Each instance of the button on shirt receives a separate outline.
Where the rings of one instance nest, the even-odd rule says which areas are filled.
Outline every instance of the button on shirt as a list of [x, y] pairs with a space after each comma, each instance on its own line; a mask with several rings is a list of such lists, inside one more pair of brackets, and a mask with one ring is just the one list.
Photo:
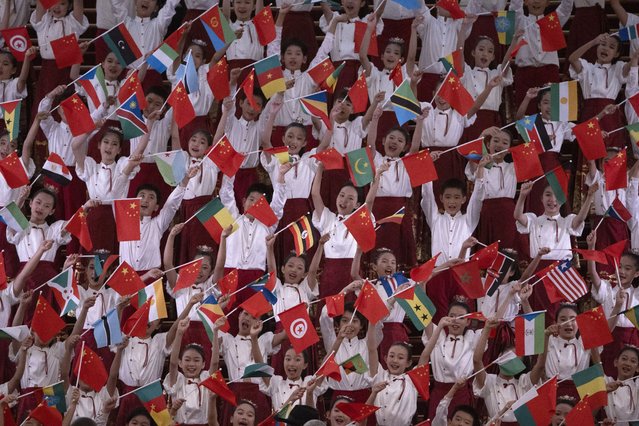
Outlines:
[[375, 396], [374, 405], [381, 408], [375, 414], [378, 425], [399, 426], [408, 426], [412, 424], [412, 418], [416, 411], [418, 393], [411, 379], [407, 374], [395, 375], [391, 374], [380, 366], [379, 371], [373, 380], [373, 384], [384, 382], [389, 384]]
[[529, 234], [530, 248], [530, 254], [532, 257], [536, 256], [540, 248], [547, 247], [551, 249], [549, 253], [540, 257], [545, 260], [562, 260], [571, 257], [571, 249], [570, 236], [580, 236], [583, 232], [584, 222], [576, 229], [572, 227], [572, 222], [576, 215], [572, 214], [565, 217], [558, 215], [551, 217], [545, 215], [537, 216], [533, 213], [524, 213], [528, 220], [527, 226], [522, 225], [519, 221], [516, 221], [516, 226], [519, 233], [524, 234]]
[[228, 60], [249, 59], [256, 61], [264, 58], [264, 48], [258, 41], [256, 29], [252, 21], [240, 21], [239, 20], [230, 23], [230, 27], [234, 32], [240, 29], [244, 29], [241, 37], [236, 39], [231, 43], [226, 52], [227, 58]]
[[[60, 342], [56, 342], [49, 347], [38, 347], [34, 345], [27, 350], [26, 360], [24, 372], [20, 380], [20, 387], [23, 389], [31, 387], [41, 387], [50, 385], [59, 381], [60, 374], [59, 367], [65, 350], [64, 343]], [[10, 354], [10, 361], [16, 362], [15, 354]]]
[[[367, 136], [367, 132], [362, 126], [363, 118], [360, 116], [351, 121], [347, 121], [343, 123], [335, 123], [331, 140], [330, 146], [336, 149], [340, 154], [344, 154], [362, 147], [362, 139]], [[327, 129], [323, 122], [318, 140], [322, 139]]]
[[73, 13], [71, 13], [62, 18], [54, 18], [49, 12], [45, 13], [39, 21], [36, 20], [36, 12], [31, 13], [30, 23], [36, 32], [38, 41], [39, 54], [43, 59], [54, 60], [54, 55], [50, 43], [52, 41], [73, 33], [79, 38], [89, 27], [89, 22], [86, 16], [83, 15], [81, 23], [77, 21]]
[[556, 337], [551, 335], [548, 340], [547, 357], [545, 366], [547, 378], [557, 375], [559, 380], [564, 379], [571, 379], [572, 374], [584, 370], [589, 366], [591, 358], [590, 350], [585, 350], [581, 338], [574, 338], [570, 340], [566, 340], [560, 337]]
[[591, 186], [595, 183], [600, 184], [594, 195], [594, 209], [596, 215], [604, 215], [607, 209], [609, 208], [616, 197], [625, 205], [627, 205], [626, 198], [626, 190], [614, 190], [610, 191], [606, 190], [605, 182], [605, 178], [599, 170], [596, 170], [594, 175], [587, 173], [585, 183], [587, 186]]
[[[530, 373], [526, 373], [521, 375], [518, 379], [513, 378], [507, 379], [501, 377], [495, 374], [486, 374], [483, 388], [478, 385], [477, 379], [473, 379], [473, 389], [474, 395], [483, 399], [490, 417], [497, 416], [508, 402], [517, 400], [533, 387], [530, 378]], [[503, 415], [502, 420], [506, 422], [515, 422], [517, 421], [511, 408]]]
[[[609, 418], [615, 419], [615, 425], [626, 426], [631, 424], [623, 421], [638, 419], [639, 415], [639, 381], [635, 379], [624, 382], [617, 390], [608, 393], [608, 404], [605, 408], [606, 413]], [[612, 377], [606, 376], [606, 384], [611, 383], [616, 381]]]
[[583, 59], [579, 59], [582, 69], [578, 74], [571, 65], [570, 70], [570, 76], [579, 81], [582, 93], [585, 99], [597, 98], [616, 99], [624, 84], [627, 78], [623, 76], [623, 69], [626, 63], [622, 61], [618, 61], [613, 64], [593, 64]]
[[[471, 376], [473, 369], [473, 364], [472, 360], [474, 349], [477, 345], [481, 331], [466, 330], [463, 334], [458, 336], [448, 335], [443, 331], [439, 334], [434, 350], [431, 355], [431, 372], [435, 381], [446, 383], [451, 383], [456, 382], [459, 378]], [[425, 333], [422, 338], [424, 342]]]
[[[255, 363], [251, 351], [252, 345], [250, 336], [233, 336], [227, 333], [218, 331], [221, 341], [220, 350], [227, 368], [230, 380], [239, 380], [242, 376], [244, 372], [244, 368], [248, 365]], [[265, 363], [268, 356], [278, 352], [281, 346], [272, 347], [272, 343], [274, 335], [272, 332], [266, 332], [259, 336], [258, 341], [259, 349], [264, 358]], [[261, 378], [251, 378], [250, 382], [258, 384], [263, 381]]]
[[199, 383], [211, 376], [208, 371], [201, 371], [199, 378], [193, 379], [188, 379], [179, 371], [175, 383], [172, 387], [168, 385], [170, 377], [168, 374], [164, 380], [163, 385], [168, 395], [174, 400], [183, 398], [184, 402], [175, 416], [175, 421], [180, 424], [208, 424], [208, 406], [210, 398], [209, 391], [200, 386]]
[[[290, 380], [281, 376], [276, 375], [271, 377], [269, 385], [267, 385], [261, 380], [259, 384], [260, 390], [265, 394], [271, 398], [272, 406], [275, 411], [277, 411], [282, 408], [292, 393], [301, 387], [306, 387], [313, 377], [309, 376], [295, 380]], [[313, 393], [313, 400], [316, 401], [318, 396], [322, 395], [328, 388], [326, 381], [321, 381], [321, 384], [316, 387]], [[301, 405], [306, 399], [306, 392], [304, 392], [303, 397], [292, 402], [292, 406]]]
[[329, 210], [328, 208], [324, 208], [323, 212], [318, 216], [316, 210], [313, 214], [312, 219], [313, 225], [318, 231], [322, 235], [329, 233], [331, 237], [324, 247], [324, 254], [327, 259], [353, 258], [357, 247], [356, 241], [345, 226], [343, 222], [348, 216], [337, 215]]
[[376, 167], [378, 167], [384, 163], [389, 163], [390, 167], [389, 170], [381, 175], [377, 197], [404, 197], [408, 198], [412, 196], [412, 189], [409, 176], [403, 163], [399, 157], [394, 157], [382, 156], [379, 152], [375, 152], [374, 162]]
[[129, 161], [128, 157], [121, 157], [115, 162], [110, 164], [98, 163], [90, 156], [85, 156], [84, 166], [76, 168], [78, 178], [86, 183], [88, 192], [91, 199], [108, 201], [127, 197], [130, 182], [135, 176], [139, 170], [139, 165], [127, 176], [122, 172]]
[[152, 382], [161, 378], [162, 373], [166, 358], [170, 353], [170, 348], [166, 348], [166, 343], [167, 333], [158, 333], [152, 337], [141, 339], [137, 337], [131, 337], [122, 354], [122, 360], [119, 372], [119, 378], [125, 385], [135, 387], [141, 386]]
[[[437, 74], [442, 74], [446, 72], [439, 59], [448, 55], [457, 48], [458, 35], [463, 23], [463, 19], [454, 19], [442, 17], [434, 17], [428, 9], [424, 8], [423, 16], [424, 20], [422, 24], [417, 27], [417, 33], [423, 42], [418, 64], [420, 70], [430, 73]], [[469, 27], [465, 36], [467, 37], [470, 33], [471, 28]]]
[[484, 168], [484, 177], [476, 182], [475, 174], [470, 167], [470, 162], [466, 164], [465, 172], [467, 179], [470, 181], [483, 186], [484, 195], [484, 199], [507, 198], [515, 198], [517, 182], [513, 163], [508, 163], [503, 161], [499, 163], [493, 163], [492, 168]]
[[12, 78], [5, 80], [0, 80], [0, 102], [10, 101], [20, 99], [26, 98], [28, 94], [26, 84], [22, 91], [18, 91], [18, 78]]
[[[171, 133], [171, 128], [173, 121], [173, 109], [171, 108], [165, 113], [164, 118], [156, 121], [151, 130], [148, 143], [143, 154], [144, 154], [143, 163], [149, 163], [156, 164], [152, 154], [154, 154], [167, 151], [168, 144]], [[143, 136], [140, 136], [135, 138], [130, 139], [130, 152], [136, 152], [137, 148], [140, 143]], [[145, 122], [148, 127], [148, 119], [144, 117]]]
[[235, 117], [235, 105], [228, 111], [228, 117], [225, 128], [225, 133], [234, 148], [237, 152], [244, 153], [252, 152], [252, 154], [247, 155], [240, 168], [253, 168], [257, 167], [259, 160], [259, 152], [253, 152], [258, 150], [260, 146], [260, 138], [264, 131], [264, 127], [270, 113], [270, 107], [266, 106], [256, 121], [248, 121], [241, 117], [239, 119]]
[[[341, 22], [337, 24], [334, 38], [333, 47], [330, 54], [332, 61], [353, 60], [359, 60], [359, 54], [355, 52], [355, 45], [354, 41], [355, 29], [355, 22], [361, 22], [366, 23], [368, 15], [363, 18], [357, 17], [347, 22]], [[327, 21], [323, 14], [319, 20], [320, 29], [326, 34], [330, 26], [330, 21]], [[376, 30], [376, 34], [379, 35], [383, 32], [383, 19], [377, 21]], [[333, 19], [340, 14], [335, 11], [333, 11]]]
[[[310, 152], [304, 153], [301, 158], [295, 155], [290, 156], [293, 163], [293, 168], [283, 176], [286, 183], [286, 199], [305, 199], [309, 198], [312, 185], [317, 168], [317, 161], [310, 157], [317, 151], [313, 150]], [[267, 156], [261, 152], [260, 161], [265, 170], [267, 171], [272, 182], [278, 180], [280, 162], [272, 155], [268, 161]]]
[[188, 156], [186, 168], [187, 170], [191, 167], [198, 167], [198, 173], [188, 181], [185, 192], [184, 199], [189, 200], [201, 196], [208, 196], [212, 195], [216, 187], [219, 170], [215, 164], [207, 156], [200, 159]]
[[33, 223], [29, 222], [28, 227], [26, 229], [16, 233], [7, 227], [6, 233], [7, 241], [15, 245], [20, 262], [26, 262], [33, 256], [44, 240], [53, 240], [53, 244], [52, 248], [44, 253], [41, 258], [41, 261], [54, 262], [56, 254], [60, 246], [68, 244], [71, 240], [71, 235], [63, 229], [67, 221], [57, 221], [50, 225], [46, 224], [37, 225]]
[[[444, 111], [438, 108], [430, 109], [428, 117], [423, 122], [423, 130], [421, 144], [421, 148], [430, 147], [451, 147], [457, 145], [465, 129], [475, 123], [476, 115], [474, 115], [470, 118], [461, 115], [451, 108]], [[424, 108], [430, 104], [426, 102], [422, 102], [420, 107]]]
[[[99, 392], [91, 391], [87, 392], [80, 390], [80, 397], [76, 406], [72, 420], [82, 417], [87, 417], [92, 419], [100, 426], [106, 426], [108, 418], [108, 413], [104, 413], [104, 409], [108, 401], [113, 397], [117, 398], [120, 395], [116, 387], [113, 395], [110, 395], [105, 384]], [[66, 402], [69, 406], [71, 404], [73, 388], [69, 387], [66, 396]], [[116, 401], [116, 408], [118, 405], [118, 401]]]
[[298, 284], [283, 283], [277, 278], [274, 292], [277, 297], [277, 301], [273, 308], [275, 315], [276, 321], [280, 321], [278, 314], [301, 303], [308, 303], [318, 297], [319, 293], [317, 284], [314, 290], [311, 289], [308, 283], [308, 279], [306, 277]]

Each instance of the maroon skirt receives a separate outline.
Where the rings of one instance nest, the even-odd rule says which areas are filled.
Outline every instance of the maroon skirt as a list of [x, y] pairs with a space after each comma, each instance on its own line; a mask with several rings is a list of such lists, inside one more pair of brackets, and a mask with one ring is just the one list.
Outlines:
[[0, 222], [0, 250], [4, 258], [4, 262], [5, 272], [8, 277], [16, 277], [20, 269], [20, 263], [19, 258], [17, 254], [16, 247], [14, 244], [8, 242], [6, 238], [6, 231], [7, 227], [5, 223]]
[[[322, 272], [320, 276], [319, 287], [319, 297], [323, 298], [328, 296], [337, 294], [352, 281], [350, 271], [353, 259], [351, 258], [325, 258], [324, 260]], [[353, 296], [351, 293], [347, 296]]]
[[[585, 121], [597, 115], [608, 105], [615, 104], [615, 99], [597, 98], [591, 98], [589, 99], [585, 99], [584, 102], [581, 117], [581, 121]], [[600, 126], [603, 131], [609, 132], [624, 127], [623, 109], [618, 109], [614, 113], [603, 117], [600, 121]], [[606, 147], [614, 147], [623, 148], [628, 143], [627, 132], [618, 131], [606, 137], [605, 141]]]
[[[38, 397], [38, 392], [36, 392], [22, 397], [18, 400], [16, 421], [17, 420], [18, 424], [22, 424], [26, 419], [31, 411], [36, 408], [41, 401]], [[22, 395], [35, 391], [39, 390], [42, 388], [34, 387], [29, 387], [21, 390]]]
[[499, 111], [480, 109], [476, 115], [476, 119], [473, 125], [465, 129], [461, 140], [465, 142], [471, 141], [478, 138], [483, 130], [493, 126], [500, 127], [502, 123], [501, 117]]
[[119, 242], [117, 238], [115, 221], [111, 205], [100, 205], [91, 209], [87, 217], [87, 221], [94, 250], [103, 249], [108, 250], [112, 254], [117, 254], [119, 251]]
[[[143, 407], [141, 400], [133, 393], [119, 399], [118, 416], [117, 414], [116, 425], [119, 426], [125, 426], [128, 415], [136, 409]], [[121, 395], [135, 390], [139, 387], [135, 386], [129, 386], [118, 380], [118, 388]]]
[[[213, 248], [216, 252], [218, 245], [214, 240], [199, 220], [190, 220], [184, 227], [180, 233], [179, 256], [178, 264], [183, 264], [194, 259], [199, 246], [207, 246]], [[212, 199], [212, 195], [201, 196], [191, 199], [182, 201], [180, 208], [180, 217], [183, 222], [190, 218], [203, 206]]]
[[424, 73], [422, 76], [420, 81], [417, 86], [417, 96], [419, 101], [426, 102], [431, 102], [437, 85], [441, 79], [441, 75], [438, 73]]
[[[567, 47], [565, 57], [568, 58], [572, 52], [603, 33], [608, 33], [608, 20], [605, 10], [598, 5], [589, 7], [575, 7], [570, 29], [567, 38]], [[596, 52], [597, 48], [593, 47], [580, 57], [593, 64], [597, 60]], [[566, 61], [566, 71], [569, 65], [568, 61]]]
[[[626, 223], [622, 221], [609, 217], [604, 217], [603, 221], [597, 230], [596, 250], [601, 250], [616, 242], [630, 239], [629, 235], [629, 231]], [[598, 263], [596, 265], [598, 272], [605, 272], [609, 274], [615, 274], [615, 269], [614, 264], [610, 265], [602, 265]], [[597, 225], [603, 216], [593, 215], [591, 224], [594, 228]], [[626, 245], [626, 249], [630, 248], [629, 240]]]
[[55, 60], [41, 59], [41, 68], [36, 86], [35, 87], [35, 93], [32, 104], [31, 117], [35, 117], [37, 114], [38, 107], [41, 100], [49, 93], [59, 85], [65, 85], [71, 81], [70, 76], [70, 68], [59, 69], [56, 64]]
[[389, 350], [392, 345], [398, 342], [404, 342], [409, 343], [408, 332], [409, 331], [403, 323], [397, 322], [383, 322], [383, 338], [378, 349], [379, 357], [379, 361], [383, 368], [387, 369], [386, 358]]
[[[287, 200], [284, 206], [282, 219], [279, 222], [278, 231], [312, 211], [310, 199], [292, 198]], [[278, 266], [283, 265], [283, 261], [291, 252], [295, 252], [295, 245], [292, 234], [287, 231], [279, 234], [275, 241], [274, 249]], [[307, 263], [312, 259], [316, 246], [314, 246], [306, 253]]]
[[499, 40], [495, 24], [495, 18], [492, 14], [478, 16], [476, 21], [472, 25], [472, 30], [464, 45], [464, 50], [465, 62], [469, 64], [474, 64], [474, 59], [472, 55], [480, 37], [488, 37], [492, 39], [495, 47], [495, 58], [494, 63], [501, 63], [508, 46], [499, 44]]
[[[560, 81], [559, 68], [557, 65], [543, 65], [545, 66], [534, 67], [532, 66], [518, 67], [514, 76], [515, 104], [517, 107], [522, 103], [529, 88], [540, 87], [546, 86], [549, 83], [556, 83]], [[537, 105], [535, 101], [531, 100], [526, 111], [527, 116], [537, 112]]]
[[[433, 379], [432, 382], [433, 384], [430, 392], [429, 407], [429, 415], [434, 416], [439, 403], [451, 389], [454, 383], [448, 383], [438, 382]], [[455, 393], [449, 406], [448, 413], [449, 418], [454, 413], [455, 409], [458, 405], [467, 405], [474, 406], [474, 401], [471, 381], [467, 381], [465, 386], [461, 388]]]
[[194, 343], [200, 345], [204, 352], [205, 369], [208, 370], [211, 357], [211, 342], [201, 321], [195, 321], [191, 320], [189, 326], [185, 332], [182, 341], [181, 348], [183, 349], [186, 345]]
[[334, 96], [339, 96], [341, 90], [345, 88], [349, 87], [357, 80], [358, 76], [358, 71], [361, 65], [360, 60], [345, 60], [333, 62], [336, 69], [344, 62], [344, 67], [340, 73], [336, 86], [333, 92]]
[[155, 70], [148, 68], [147, 69], [146, 73], [142, 82], [142, 88], [146, 94], [152, 87], [158, 86], [162, 86], [164, 82], [164, 79], [161, 73], [159, 73]]
[[[253, 269], [249, 270], [237, 269], [238, 277], [238, 289], [256, 280], [265, 274], [264, 270]], [[245, 288], [236, 294], [237, 295], [232, 296], [226, 309], [227, 312], [239, 305], [253, 295], [255, 292], [249, 288]], [[239, 309], [227, 317], [230, 329], [229, 334], [236, 335], [238, 331], [238, 323]], [[231, 268], [225, 268], [224, 273], [225, 275], [231, 272]]]
[[510, 198], [494, 198], [492, 199], [485, 199], [482, 204], [479, 223], [475, 234], [477, 239], [483, 243], [488, 244], [500, 240], [499, 244], [500, 248], [509, 248], [518, 249], [517, 238], [518, 234], [516, 228], [514, 216], [515, 200]]
[[[555, 316], [561, 302], [550, 303], [543, 281], [538, 281], [533, 287], [532, 293], [529, 299], [529, 302], [533, 311], [546, 310], [545, 321], [547, 326], [549, 326], [555, 322]], [[541, 259], [535, 272], [540, 271], [555, 262], [555, 260], [545, 260]]]
[[[375, 146], [377, 151], [381, 153], [385, 152], [383, 141], [389, 131], [394, 128], [399, 126], [396, 115], [393, 111], [384, 111], [378, 121], [377, 136], [375, 142]], [[410, 143], [410, 141], [406, 141], [408, 146]]]
[[613, 338], [612, 342], [604, 346], [603, 350], [601, 353], [601, 361], [606, 375], [615, 378], [617, 377], [617, 369], [614, 365], [614, 362], [624, 347], [630, 345], [635, 346], [639, 346], [639, 330], [634, 327], [621, 327], [617, 326], [612, 332]]
[[[274, 126], [271, 137], [271, 144], [275, 147], [279, 147], [284, 146], [283, 140], [286, 130], [286, 126]], [[306, 146], [304, 147], [304, 151], [307, 152], [319, 145], [319, 141], [313, 136], [312, 132], [313, 126], [308, 124], [306, 127]]]
[[326, 170], [323, 172], [321, 189], [320, 190], [320, 194], [327, 209], [328, 208], [332, 211], [336, 211], [336, 203], [337, 197], [343, 185], [350, 182], [350, 176], [348, 171], [344, 169], [338, 169], [336, 170]]
[[[106, 44], [103, 38], [99, 37], [94, 43], [95, 54], [96, 58], [96, 62], [99, 63], [103, 62], [107, 55], [111, 52], [109, 48]], [[101, 35], [108, 31], [108, 29], [96, 28], [96, 37]]]
[[208, 115], [203, 115], [201, 116], [197, 116], [191, 121], [181, 129], [179, 130], [180, 142], [181, 147], [184, 151], [188, 152], [188, 147], [189, 141], [191, 137], [196, 131], [203, 130], [207, 132], [212, 133], [212, 129], [209, 122]]
[[[27, 279], [25, 287], [25, 290], [33, 290], [45, 283], [61, 272], [52, 261], [40, 261], [35, 269]], [[39, 290], [45, 299], [54, 306], [54, 309], [58, 309], [58, 313], [61, 307], [59, 307], [53, 294], [53, 290], [47, 284]], [[26, 311], [24, 317], [23, 324], [29, 324], [33, 316], [38, 297], [32, 297], [32, 301]], [[20, 271], [24, 268], [26, 262], [20, 262]]]
[[[535, 183], [525, 202], [525, 212], [530, 212], [541, 216], [545, 210], [543, 206], [542, 199], [543, 193], [548, 184], [547, 179], [541, 179]], [[540, 162], [544, 171], [548, 171], [561, 165], [559, 153], [548, 151], [539, 155]]]
[[[399, 197], [379, 197], [374, 200], [373, 214], [378, 220], [392, 215], [402, 208], [405, 208], [405, 214], [402, 220], [401, 224], [391, 223], [385, 223], [379, 226], [376, 232], [376, 248], [385, 247], [391, 249], [396, 258], [398, 265], [402, 265], [410, 268], [416, 264], [416, 248], [415, 237], [413, 231], [413, 214], [409, 198]], [[370, 262], [370, 256], [366, 256], [368, 257]]]
[[173, 188], [166, 183], [162, 177], [155, 163], [140, 163], [140, 169], [133, 179], [129, 182], [129, 187], [128, 198], [135, 198], [137, 195], [137, 190], [140, 185], [145, 184], [151, 184], [159, 189], [162, 201], [166, 201], [173, 189]]
[[[315, 24], [311, 12], [303, 11], [292, 11], [287, 13], [283, 23], [281, 41], [282, 46], [286, 45], [287, 41], [291, 39], [296, 39], [303, 42], [306, 46], [307, 50], [307, 58], [315, 58], [318, 48], [315, 31]], [[309, 60], [302, 68], [303, 72], [308, 66]]]
[[[269, 398], [259, 390], [259, 386], [255, 383], [239, 382], [228, 383], [230, 390], [239, 398], [249, 400], [255, 405], [255, 420], [256, 424], [268, 418], [272, 412]], [[219, 406], [220, 420], [219, 424], [231, 424], [230, 420], [236, 407], [219, 397]]]

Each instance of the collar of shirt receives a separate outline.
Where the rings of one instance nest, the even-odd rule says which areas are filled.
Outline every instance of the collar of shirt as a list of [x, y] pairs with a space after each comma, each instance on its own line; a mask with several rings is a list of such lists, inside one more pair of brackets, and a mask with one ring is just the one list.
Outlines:
[[114, 162], [110, 164], [106, 164], [102, 162], [101, 161], [100, 165], [102, 169], [109, 169], [114, 170], [117, 163], [115, 162]]
[[46, 230], [47, 226], [47, 224], [39, 224], [31, 223], [31, 222], [29, 223], [31, 228], [38, 229]]
[[255, 123], [255, 121], [248, 121], [242, 116], [239, 117], [238, 121], [242, 126], [246, 126], [248, 127], [251, 123]]
[[284, 71], [284, 76], [287, 77], [292, 77], [296, 78], [300, 76], [302, 74], [301, 70], [297, 69], [299, 70], [292, 71], [285, 68]]
[[476, 66], [472, 69], [475, 71], [480, 71], [489, 72], [490, 70], [490, 68], [486, 67], [485, 68], [477, 66]]
[[553, 216], [549, 216], [549, 215], [544, 214], [541, 216], [543, 216], [550, 220], [556, 220], [562, 217], [560, 216], [562, 215], [558, 214]]
[[146, 18], [138, 17], [140, 16], [136, 16], [133, 18], [135, 22], [140, 23], [148, 23], [152, 20], [151, 19], [150, 17]]
[[454, 215], [450, 215], [447, 211], [444, 211], [444, 215], [449, 217], [452, 218], [457, 218], [461, 216], [462, 214], [461, 210]]
[[598, 63], [594, 64], [599, 68], [605, 68], [609, 69], [613, 66], [612, 65], [611, 63], [602, 64]]
[[144, 224], [149, 222], [153, 219], [152, 218], [151, 216], [142, 216], [141, 219], [141, 224]]

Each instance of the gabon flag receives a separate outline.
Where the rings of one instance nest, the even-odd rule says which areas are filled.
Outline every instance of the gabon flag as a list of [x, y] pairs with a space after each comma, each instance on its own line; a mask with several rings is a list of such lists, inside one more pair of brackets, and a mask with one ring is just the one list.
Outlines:
[[539, 27], [542, 49], [543, 51], [548, 52], [556, 51], [566, 47], [566, 42], [560, 21], [556, 11], [554, 11], [535, 22]]
[[74, 374], [83, 382], [96, 392], [99, 392], [106, 384], [108, 377], [106, 370], [102, 361], [98, 355], [86, 345], [83, 345], [83, 349], [79, 357], [78, 356], [74, 365]]
[[123, 199], [113, 200], [113, 207], [116, 226], [116, 230], [118, 241], [122, 242], [127, 241], [140, 241], [140, 222], [141, 218], [140, 213], [140, 204], [141, 200], [138, 198], [129, 198], [127, 199]]
[[87, 213], [82, 206], [76, 212], [69, 220], [65, 226], [66, 230], [78, 239], [81, 245], [87, 252], [91, 252], [93, 250], [93, 246], [90, 235], [87, 219]]
[[389, 311], [386, 305], [373, 285], [366, 279], [361, 289], [358, 297], [354, 305], [354, 307], [366, 317], [371, 324], [375, 324], [388, 315]]
[[81, 64], [83, 60], [82, 53], [78, 43], [77, 37], [75, 33], [71, 33], [71, 34], [52, 41], [50, 43], [58, 69], [64, 69], [76, 64]]
[[307, 307], [305, 303], [301, 303], [283, 312], [279, 313], [279, 319], [296, 353], [300, 353], [307, 348], [319, 342], [319, 337], [311, 320], [308, 313]]
[[360, 207], [347, 218], [343, 222], [346, 227], [356, 241], [363, 253], [371, 250], [375, 247], [376, 235], [374, 226], [371, 215], [366, 204], [364, 204]]
[[72, 96], [60, 102], [60, 106], [66, 118], [66, 121], [73, 136], [78, 136], [94, 130], [95, 124], [91, 116], [89, 111], [78, 95], [75, 92]]
[[60, 332], [65, 327], [65, 323], [58, 314], [42, 296], [43, 295], [38, 295], [38, 299], [36, 305], [31, 324], [31, 330], [44, 342], [48, 342]]

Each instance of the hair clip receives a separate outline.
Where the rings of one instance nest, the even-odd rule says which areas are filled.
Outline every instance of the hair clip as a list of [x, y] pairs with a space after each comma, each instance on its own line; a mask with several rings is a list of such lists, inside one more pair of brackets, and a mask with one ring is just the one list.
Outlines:
[[211, 247], [206, 245], [199, 245], [196, 247], [196, 251], [201, 253], [204, 254], [209, 254], [213, 252], [215, 250]]
[[402, 45], [405, 43], [404, 39], [403, 39], [399, 37], [390, 37], [387, 43], [390, 43]]
[[192, 39], [191, 42], [191, 44], [197, 45], [201, 47], [206, 47], [208, 46], [206, 42], [204, 40], [198, 39]]

